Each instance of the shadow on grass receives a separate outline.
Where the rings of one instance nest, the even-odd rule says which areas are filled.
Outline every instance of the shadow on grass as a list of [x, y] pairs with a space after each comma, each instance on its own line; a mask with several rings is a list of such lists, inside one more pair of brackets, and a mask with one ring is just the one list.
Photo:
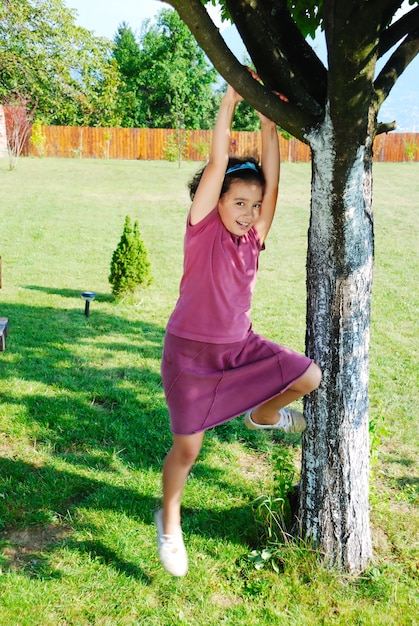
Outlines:
[[[27, 285], [23, 287], [28, 290], [36, 291], [52, 295], [57, 295], [63, 297], [82, 300], [81, 291], [72, 289], [64, 288], [51, 288], [42, 286]], [[111, 294], [107, 293], [103, 294], [99, 293], [95, 293], [95, 300], [99, 302], [113, 302], [115, 299]]]
[[[130, 321], [118, 316], [97, 311], [87, 319], [81, 311], [2, 303], [2, 313], [10, 318], [10, 330], [6, 352], [2, 356], [1, 400], [6, 428], [14, 434], [2, 442], [4, 458], [0, 459], [1, 488], [0, 511], [2, 528], [30, 528], [49, 524], [55, 515], [59, 519], [72, 514], [77, 519], [76, 511], [81, 506], [93, 509], [120, 511], [151, 524], [155, 499], [146, 491], [125, 489], [118, 484], [107, 484], [103, 477], [103, 470], [108, 472], [109, 482], [120, 483], [120, 464], [136, 468], [151, 468], [160, 473], [163, 458], [170, 445], [171, 437], [158, 366], [164, 334], [164, 328], [142, 321]], [[126, 563], [105, 546], [95, 541], [95, 552], [113, 563], [118, 570], [145, 578], [135, 564]], [[20, 440], [24, 442], [25, 457], [34, 463], [18, 460]], [[66, 290], [64, 296], [73, 297], [71, 290]], [[38, 572], [43, 575], [46, 569], [43, 565]], [[62, 471], [62, 465], [69, 466], [69, 471]], [[78, 549], [88, 551], [81, 542]], [[102, 472], [100, 479], [93, 478], [98, 472]], [[95, 528], [89, 528], [91, 535], [95, 536]], [[34, 569], [24, 567], [28, 573]]]
[[[153, 497], [128, 488], [107, 484], [103, 481], [47, 465], [39, 467], [21, 460], [2, 458], [0, 462], [0, 474], [8, 478], [8, 488], [0, 504], [0, 515], [3, 523], [5, 519], [13, 520], [16, 526], [24, 524], [25, 528], [19, 531], [6, 530], [1, 538], [6, 542], [7, 548], [3, 555], [3, 568], [22, 571], [32, 578], [59, 578], [60, 572], [49, 566], [48, 556], [59, 547], [65, 547], [101, 560], [118, 571], [147, 583], [151, 580], [138, 565], [122, 559], [117, 553], [100, 541], [84, 540], [76, 541], [70, 537], [75, 529], [93, 534], [99, 534], [92, 523], [86, 524], [82, 522], [60, 523], [51, 520], [69, 519], [78, 507], [97, 510], [103, 512], [110, 509], [114, 512], [126, 514], [138, 519], [144, 517], [144, 511], [148, 511], [151, 522], [151, 512], [155, 503]], [[141, 544], [141, 538], [138, 534], [138, 553], [145, 552], [149, 548]], [[61, 533], [57, 539], [60, 528]]]
[[[158, 507], [154, 495], [92, 477], [76, 467], [74, 471], [58, 469], [52, 463], [40, 467], [20, 460], [0, 458], [0, 475], [7, 478], [0, 503], [0, 518], [7, 528], [2, 534], [3, 549], [2, 568], [6, 570], [15, 570], [32, 578], [47, 579], [58, 578], [63, 574], [52, 564], [54, 552], [61, 549], [71, 550], [108, 566], [128, 577], [132, 577], [147, 585], [151, 583], [151, 578], [140, 565], [150, 561], [150, 551], [156, 560], [154, 532], [152, 541], [140, 531], [129, 541], [139, 559], [128, 560], [107, 544], [114, 541], [114, 536], [103, 540], [89, 538], [103, 535], [103, 526], [98, 527], [92, 520], [91, 512], [98, 512], [102, 520], [117, 526], [119, 515], [151, 525], [153, 511]], [[226, 509], [184, 508], [184, 529], [189, 536], [194, 534], [215, 540], [221, 539], [254, 547], [257, 543], [257, 533], [250, 506], [232, 507]], [[222, 471], [205, 468], [205, 479], [213, 483]], [[76, 531], [83, 537], [77, 540], [73, 537]], [[233, 497], [239, 490], [229, 487]], [[219, 484], [223, 489], [223, 482], [219, 478]]]
[[[154, 465], [162, 456], [170, 440], [169, 426], [158, 367], [164, 334], [164, 329], [142, 321], [132, 322], [117, 316], [98, 312], [86, 319], [80, 311], [49, 308], [8, 305], [3, 307], [10, 320], [7, 355], [2, 364], [2, 379], [11, 383], [3, 385], [3, 403], [16, 405], [15, 413], [28, 436], [43, 444], [47, 444], [60, 453], [83, 450], [88, 446], [103, 446], [125, 450], [131, 461], [135, 459], [141, 465]], [[113, 338], [121, 336], [121, 341], [115, 343]], [[153, 446], [147, 444], [152, 434]]]
[[[4, 458], [0, 459], [0, 474], [3, 478], [0, 502], [0, 523], [4, 529], [46, 527], [54, 519], [78, 518], [77, 512], [80, 507], [92, 511], [110, 510], [150, 524], [156, 504], [154, 494], [155, 486], [144, 482], [144, 490], [121, 487], [121, 465], [133, 471], [150, 469], [160, 476], [162, 461], [172, 441], [159, 370], [165, 328], [143, 321], [131, 321], [117, 315], [96, 311], [88, 319], [78, 310], [2, 303], [2, 313], [10, 318], [10, 333], [2, 364], [1, 402], [6, 409], [3, 417], [13, 416], [11, 430], [15, 440], [24, 442], [27, 458], [32, 446], [34, 462], [22, 461], [4, 438]], [[226, 511], [186, 511], [192, 529], [197, 519], [202, 535], [228, 537], [231, 541], [254, 540], [254, 531], [238, 531], [251, 527], [248, 509], [233, 509]], [[101, 541], [90, 540], [86, 542], [65, 541], [65, 545], [79, 551], [92, 553], [119, 571], [146, 581], [146, 574], [133, 563], [126, 562]], [[207, 468], [200, 480], [216, 483], [234, 496], [245, 490], [229, 483], [215, 470]], [[40, 568], [22, 568], [30, 575], [44, 576], [49, 567], [40, 551], [38, 561]], [[75, 523], [78, 529], [94, 537], [100, 534], [92, 521]], [[222, 440], [230, 440], [229, 428], [226, 424], [220, 432]], [[239, 437], [237, 423], [231, 426], [231, 441]], [[65, 290], [61, 295], [71, 297], [80, 292]], [[35, 453], [38, 448], [42, 453], [40, 457]], [[207, 446], [212, 446], [210, 437]]]

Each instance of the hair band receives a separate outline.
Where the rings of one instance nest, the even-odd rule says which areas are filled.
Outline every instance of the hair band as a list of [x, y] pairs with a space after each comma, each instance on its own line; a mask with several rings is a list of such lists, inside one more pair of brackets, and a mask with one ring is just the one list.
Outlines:
[[255, 171], [259, 174], [259, 170], [255, 164], [251, 162], [247, 161], [247, 162], [239, 164], [237, 164], [227, 169], [226, 174], [227, 175], [234, 172], [245, 169], [250, 169]]

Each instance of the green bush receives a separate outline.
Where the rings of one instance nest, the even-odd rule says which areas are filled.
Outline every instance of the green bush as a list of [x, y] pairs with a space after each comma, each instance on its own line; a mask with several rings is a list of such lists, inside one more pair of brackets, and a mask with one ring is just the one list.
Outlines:
[[126, 216], [122, 235], [117, 247], [113, 253], [110, 268], [109, 282], [112, 286], [112, 292], [114, 296], [118, 298], [128, 293], [134, 293], [139, 286], [150, 284], [151, 280], [150, 264], [148, 258], [147, 252], [139, 231], [138, 222], [134, 221], [134, 225], [132, 228], [130, 217]]
[[30, 140], [32, 144], [37, 150], [40, 157], [43, 157], [45, 153], [46, 143], [46, 137], [45, 133], [43, 129], [43, 124], [41, 120], [38, 119], [32, 124], [32, 128]]

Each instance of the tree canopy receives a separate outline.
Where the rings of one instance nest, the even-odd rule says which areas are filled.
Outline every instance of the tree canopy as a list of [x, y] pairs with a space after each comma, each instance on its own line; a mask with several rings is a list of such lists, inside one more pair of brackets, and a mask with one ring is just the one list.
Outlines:
[[115, 40], [114, 56], [117, 62], [122, 81], [120, 93], [123, 104], [123, 125], [168, 128], [206, 129], [213, 125], [216, 102], [215, 86], [218, 74], [210, 64], [187, 27], [172, 9], [164, 9], [158, 14], [156, 23], [152, 25], [149, 20], [144, 23], [138, 44], [134, 34], [127, 24], [123, 24], [119, 27]]
[[66, 7], [61, 0], [0, 0], [0, 99], [15, 93], [25, 94], [37, 108], [37, 116], [47, 123], [75, 125], [115, 125], [119, 123], [116, 97], [119, 80], [116, 64], [112, 57], [111, 43], [107, 39], [96, 37], [89, 31], [76, 25], [74, 12]]
[[[304, 129], [313, 127], [323, 119], [327, 101], [330, 101], [331, 91], [342, 90], [338, 99], [332, 98], [334, 107], [343, 107], [345, 122], [349, 120], [349, 115], [359, 119], [359, 105], [370, 108], [372, 116], [376, 119], [377, 112], [401, 74], [418, 52], [418, 36], [419, 8], [414, 8], [397, 20], [393, 19], [403, 0], [387, 0], [377, 3], [352, 1], [335, 4], [327, 1], [275, 0], [257, 1], [211, 0], [211, 5], [221, 4], [223, 16], [231, 19], [238, 29], [248, 53], [262, 80], [262, 86], [253, 81], [225, 44], [217, 28], [203, 7], [209, 0], [186, 2], [182, 0], [168, 0], [191, 29], [197, 40], [221, 75], [238, 89], [249, 103], [273, 119], [290, 133], [305, 142]], [[319, 27], [325, 30], [329, 68], [325, 67], [305, 38]], [[374, 77], [376, 62], [397, 44], [382, 70]], [[393, 123], [377, 125], [376, 133], [385, 132], [395, 127]], [[287, 96], [288, 102], [280, 101], [272, 92], [280, 92]], [[353, 96], [361, 87], [365, 93], [361, 100]], [[410, 4], [417, 4], [417, 0], [411, 0]]]
[[136, 127], [141, 126], [142, 118], [138, 79], [141, 66], [141, 54], [139, 45], [136, 40], [134, 33], [127, 23], [123, 22], [118, 28], [114, 41], [115, 46], [113, 51], [113, 55], [116, 61], [120, 78], [120, 84], [118, 90], [119, 101], [121, 112], [121, 125], [125, 127]]
[[[112, 42], [76, 25], [76, 12], [65, 6], [64, 0], [0, 0], [0, 101], [13, 102], [13, 95], [26, 99], [31, 108], [36, 108], [36, 118], [47, 124], [86, 126], [169, 127], [192, 129], [212, 127], [220, 93], [219, 76], [177, 13], [171, 9], [162, 9], [155, 22], [145, 21], [138, 39], [128, 24], [124, 22], [120, 25]], [[238, 127], [250, 128], [255, 121], [253, 113], [244, 107]]]

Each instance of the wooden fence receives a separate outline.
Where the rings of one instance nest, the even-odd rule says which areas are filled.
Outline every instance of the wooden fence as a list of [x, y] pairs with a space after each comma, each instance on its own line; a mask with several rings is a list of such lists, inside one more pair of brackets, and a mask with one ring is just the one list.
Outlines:
[[[183, 160], [201, 161], [207, 159], [212, 134], [210, 130], [178, 131], [166, 129], [129, 128], [67, 127], [61, 126], [42, 126], [37, 134], [36, 146], [31, 140], [27, 143], [25, 154], [33, 156], [64, 157], [69, 158], [95, 158], [155, 160], [174, 159], [181, 148]], [[391, 133], [387, 135], [379, 135], [374, 144], [374, 160], [392, 162], [419, 161], [419, 133]], [[259, 132], [232, 132], [232, 154], [250, 155], [260, 158], [261, 148]], [[284, 161], [295, 162], [310, 162], [310, 150], [307, 145], [294, 138], [287, 140], [279, 133], [281, 154]]]

